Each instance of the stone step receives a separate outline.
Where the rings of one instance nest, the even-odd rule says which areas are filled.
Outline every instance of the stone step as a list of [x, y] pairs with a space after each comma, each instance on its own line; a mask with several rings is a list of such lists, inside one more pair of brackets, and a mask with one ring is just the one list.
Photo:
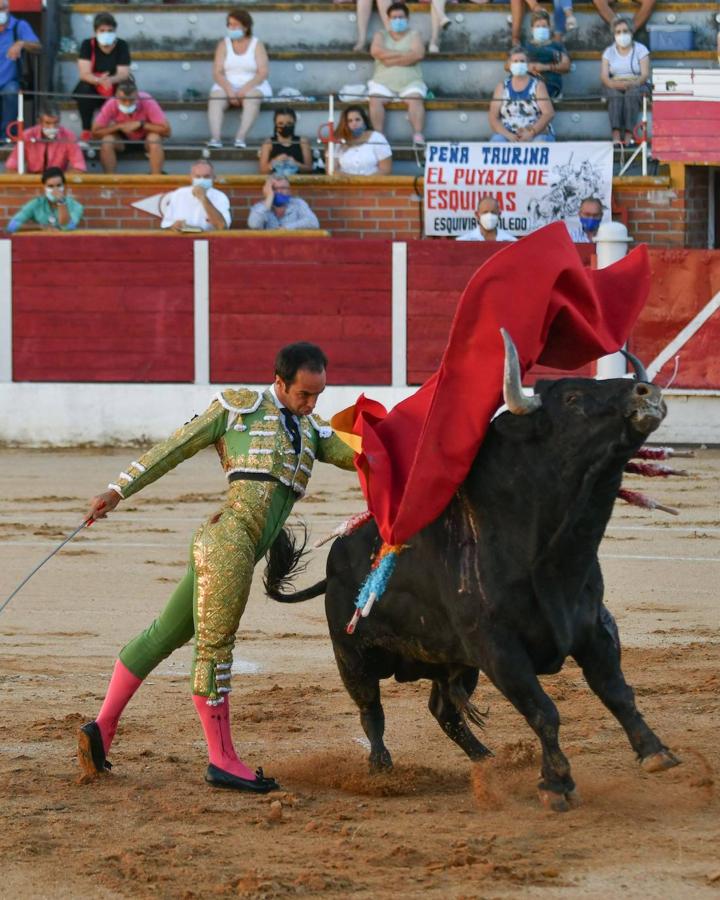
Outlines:
[[[489, 101], [428, 101], [425, 134], [428, 140], [487, 140], [490, 135], [487, 114]], [[605, 105], [599, 102], [590, 103], [583, 100], [559, 101], [554, 123], [555, 131], [561, 140], [606, 140], [611, 136]], [[199, 148], [208, 138], [206, 104], [169, 102], [163, 105], [172, 129], [172, 143], [195, 143]], [[319, 131], [328, 121], [327, 105], [316, 103], [303, 105], [293, 104], [298, 114], [298, 133], [315, 142]], [[403, 104], [394, 103], [388, 105], [385, 132], [390, 143], [410, 141], [410, 129]], [[252, 141], [259, 145], [264, 137], [272, 133], [272, 104], [265, 104], [251, 134]], [[63, 103], [62, 123], [77, 133], [81, 130], [79, 117], [73, 103]], [[224, 122], [224, 136], [230, 143], [237, 127], [238, 112], [227, 111]]]
[[[331, 93], [336, 95], [343, 86], [366, 83], [373, 71], [373, 64], [368, 56], [351, 52], [285, 51], [271, 54], [269, 80], [276, 94], [284, 87], [292, 87], [315, 99], [324, 99]], [[184, 99], [190, 91], [201, 97], [206, 96], [213, 82], [211, 54], [202, 52], [183, 52], [145, 51], [134, 54], [133, 73], [141, 89], [148, 91], [159, 99]], [[472, 54], [441, 54], [427, 58], [423, 63], [423, 74], [428, 87], [439, 98], [481, 98], [491, 96], [495, 86], [506, 74], [504, 70], [505, 52], [486, 51]], [[564, 79], [565, 90], [572, 95], [596, 99], [600, 96], [600, 56], [591, 50], [573, 54], [572, 70]], [[690, 51], [680, 55], [666, 52], [653, 54], [654, 63], [666, 67], [683, 67], [710, 68], [716, 63], [716, 54], [710, 51]], [[57, 91], [70, 92], [77, 81], [77, 68], [73, 57], [63, 53], [59, 65]]]
[[[119, 33], [130, 45], [133, 51], [157, 49], [169, 50], [212, 50], [224, 30], [229, 4], [133, 4], [112, 7]], [[340, 5], [329, 3], [258, 3], [248, 5], [254, 20], [254, 31], [270, 49], [336, 49], [353, 46], [356, 39], [356, 21], [354, 4]], [[442, 39], [443, 49], [459, 52], [508, 47], [510, 4], [492, 2], [481, 6], [474, 4], [448, 4], [446, 11], [452, 23]], [[697, 49], [713, 49], [715, 44], [717, 4], [709, 3], [660, 3], [656, 5], [650, 20], [651, 24], [689, 24], [694, 28]], [[574, 6], [578, 28], [567, 37], [568, 49], [603, 49], [610, 41], [609, 31], [592, 4], [581, 3]], [[104, 6], [92, 4], [70, 4], [63, 9], [63, 34], [66, 40], [65, 48], [69, 50], [73, 41], [77, 44], [92, 33], [92, 19]], [[427, 5], [410, 4], [413, 27], [429, 39], [430, 19]], [[374, 12], [370, 26], [370, 33], [381, 27], [379, 17]], [[635, 7], [622, 4], [617, 10], [633, 14]], [[524, 18], [525, 30], [529, 30], [530, 16]]]

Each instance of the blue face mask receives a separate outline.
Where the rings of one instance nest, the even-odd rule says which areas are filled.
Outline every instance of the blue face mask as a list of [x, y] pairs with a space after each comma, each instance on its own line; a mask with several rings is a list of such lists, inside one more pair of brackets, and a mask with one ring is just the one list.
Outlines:
[[245, 35], [245, 29], [241, 28], [232, 29], [228, 28], [227, 33], [228, 37], [232, 40], [241, 40]]
[[115, 43], [116, 39], [116, 32], [101, 32], [97, 34], [97, 39], [98, 43], [102, 46], [110, 46]]
[[206, 191], [212, 188], [213, 184], [212, 178], [204, 177], [194, 177], [192, 180], [192, 185], [201, 187]]
[[542, 43], [548, 41], [550, 37], [550, 29], [545, 26], [537, 26], [532, 29], [533, 37], [534, 41], [538, 43]]
[[279, 192], [274, 193], [273, 205], [277, 207], [283, 207], [287, 206], [290, 201], [291, 195]]
[[579, 219], [583, 231], [587, 233], [592, 233], [597, 230], [601, 222], [601, 218], [589, 217], [581, 217]]
[[390, 30], [396, 33], [401, 33], [407, 31], [409, 24], [408, 20], [405, 17], [401, 18], [397, 17], [390, 20]]
[[356, 138], [361, 136], [366, 130], [365, 124], [354, 128], [350, 128], [350, 133], [351, 131], [352, 136]]

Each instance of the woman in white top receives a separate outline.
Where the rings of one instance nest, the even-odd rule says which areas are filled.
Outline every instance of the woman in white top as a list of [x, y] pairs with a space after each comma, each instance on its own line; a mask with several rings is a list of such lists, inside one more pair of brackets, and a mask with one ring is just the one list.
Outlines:
[[648, 48], [633, 40], [631, 26], [626, 18], [619, 16], [612, 21], [614, 44], [605, 49], [602, 56], [601, 69], [601, 79], [608, 105], [608, 110], [613, 142], [620, 143], [623, 135], [625, 144], [633, 143], [633, 130], [641, 113], [643, 96], [649, 93], [650, 57]]
[[216, 148], [222, 147], [221, 133], [224, 114], [228, 106], [241, 107], [242, 112], [234, 146], [245, 149], [247, 136], [259, 113], [262, 99], [272, 97], [272, 90], [267, 79], [269, 67], [267, 53], [263, 44], [252, 35], [253, 20], [249, 13], [239, 8], [229, 11], [227, 18], [227, 35], [216, 47], [213, 72], [215, 80], [209, 98], [208, 115], [211, 136], [206, 146]]
[[336, 139], [342, 143], [335, 144], [336, 169], [337, 174], [370, 176], [379, 174], [386, 175], [390, 174], [392, 165], [392, 151], [384, 135], [371, 129], [368, 117], [364, 109], [359, 106], [349, 106], [342, 112], [339, 124], [335, 132]]

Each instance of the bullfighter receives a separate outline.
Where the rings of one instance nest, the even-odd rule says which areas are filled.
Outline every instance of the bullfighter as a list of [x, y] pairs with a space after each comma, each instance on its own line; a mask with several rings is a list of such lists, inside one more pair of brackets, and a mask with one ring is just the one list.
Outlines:
[[212, 785], [262, 794], [278, 788], [274, 779], [265, 776], [261, 768], [254, 772], [236, 755], [231, 736], [229, 705], [234, 638], [249, 595], [254, 566], [277, 538], [296, 500], [304, 494], [316, 458], [351, 471], [355, 453], [312, 411], [326, 384], [327, 358], [319, 347], [302, 341], [282, 348], [276, 358], [274, 383], [263, 392], [243, 388], [221, 390], [208, 409], [131, 463], [107, 489], [92, 499], [88, 517], [103, 518], [119, 504], [207, 446], [214, 443], [229, 483], [227, 499], [220, 510], [199, 527], [192, 540], [189, 567], [159, 617], [120, 651], [102, 708], [95, 720], [82, 726], [78, 736], [78, 760], [83, 773], [94, 776], [111, 768], [107, 757], [122, 711], [145, 678], [164, 659], [194, 636], [195, 642], [191, 679], [193, 700], [206, 737], [209, 759], [206, 781]]

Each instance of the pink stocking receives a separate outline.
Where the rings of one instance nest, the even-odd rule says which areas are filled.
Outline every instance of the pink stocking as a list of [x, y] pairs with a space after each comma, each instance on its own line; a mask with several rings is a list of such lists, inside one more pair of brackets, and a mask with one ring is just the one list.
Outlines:
[[103, 705], [95, 721], [99, 728], [102, 738], [105, 753], [108, 753], [116, 731], [120, 717], [126, 706], [140, 685], [142, 681], [126, 668], [119, 658], [116, 662]]
[[193, 701], [201, 721], [208, 748], [209, 763], [224, 771], [247, 780], [255, 780], [256, 776], [236, 755], [233, 744], [231, 735], [229, 713], [229, 697], [226, 693], [222, 703], [215, 706], [207, 704], [207, 698], [197, 695], [193, 695]]

